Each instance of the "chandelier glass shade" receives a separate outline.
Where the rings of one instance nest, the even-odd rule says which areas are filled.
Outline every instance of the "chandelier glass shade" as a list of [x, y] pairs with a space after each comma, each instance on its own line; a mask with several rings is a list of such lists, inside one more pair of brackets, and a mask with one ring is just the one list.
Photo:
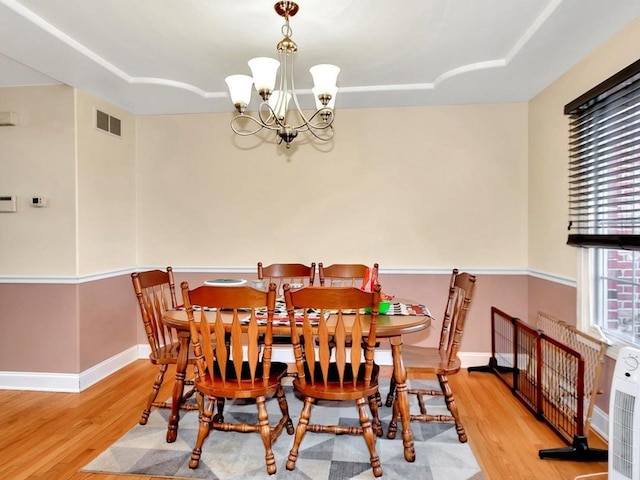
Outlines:
[[[276, 132], [279, 145], [283, 141], [288, 149], [300, 132], [307, 132], [317, 139], [323, 141], [329, 141], [333, 136], [334, 105], [338, 89], [336, 85], [339, 67], [327, 64], [316, 65], [310, 69], [314, 85], [312, 91], [315, 101], [315, 111], [309, 117], [303, 113], [296, 94], [294, 80], [294, 59], [298, 46], [293, 42], [289, 19], [296, 14], [299, 8], [294, 1], [278, 1], [274, 7], [277, 13], [286, 20], [281, 30], [283, 38], [277, 45], [279, 60], [266, 57], [252, 58], [248, 63], [252, 75], [229, 75], [225, 80], [228, 86], [231, 99], [237, 112], [231, 122], [231, 128], [238, 135], [247, 136], [255, 134], [264, 129]], [[253, 116], [246, 112], [251, 99], [252, 84], [262, 100], [258, 112]]]

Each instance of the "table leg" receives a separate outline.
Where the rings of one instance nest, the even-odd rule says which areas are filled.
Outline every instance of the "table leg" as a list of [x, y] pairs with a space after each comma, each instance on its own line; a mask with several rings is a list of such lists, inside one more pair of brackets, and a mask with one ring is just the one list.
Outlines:
[[402, 337], [398, 336], [389, 338], [391, 346], [393, 361], [393, 373], [396, 386], [396, 398], [394, 404], [394, 409], [398, 408], [402, 426], [402, 435], [405, 460], [411, 462], [415, 462], [415, 450], [413, 436], [411, 428], [409, 403], [406, 380], [407, 376], [402, 359]]
[[180, 409], [184, 388], [188, 359], [188, 350], [190, 339], [189, 332], [181, 331], [179, 334], [179, 342], [180, 346], [177, 361], [174, 386], [172, 396], [171, 411], [168, 422], [168, 427], [166, 435], [166, 439], [167, 443], [172, 443], [176, 441], [177, 437], [177, 433], [180, 415]]

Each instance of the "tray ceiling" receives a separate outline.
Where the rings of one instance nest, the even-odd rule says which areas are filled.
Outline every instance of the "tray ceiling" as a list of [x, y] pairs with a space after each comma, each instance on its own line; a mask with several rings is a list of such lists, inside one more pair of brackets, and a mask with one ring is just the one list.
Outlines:
[[[296, 83], [303, 106], [311, 106], [309, 66], [319, 63], [332, 63], [341, 67], [336, 108], [353, 108], [448, 104], [522, 102], [528, 100], [640, 15], [639, 0], [396, 0], [299, 0], [300, 10], [291, 20], [292, 37], [299, 47], [296, 63]], [[232, 111], [224, 79], [228, 74], [250, 73], [246, 61], [255, 56], [276, 56], [275, 44], [281, 39], [282, 19], [273, 11], [273, 0], [0, 0], [0, 86], [33, 85], [64, 83], [98, 96], [136, 114], [149, 114]]]

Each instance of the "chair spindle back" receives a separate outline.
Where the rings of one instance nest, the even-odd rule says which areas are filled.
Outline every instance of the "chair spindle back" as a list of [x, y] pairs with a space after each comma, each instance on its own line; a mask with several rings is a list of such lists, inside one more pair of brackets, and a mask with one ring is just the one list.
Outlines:
[[157, 353], [163, 346], [172, 344], [177, 341], [177, 335], [175, 331], [166, 327], [162, 321], [162, 317], [167, 310], [177, 306], [175, 286], [172, 267], [167, 267], [167, 271], [153, 270], [142, 272], [135, 272], [131, 275], [135, 293], [137, 298], [147, 338], [153, 354]]
[[335, 264], [325, 267], [321, 261], [318, 265], [319, 281], [321, 286], [324, 286], [327, 281], [329, 286], [336, 284], [336, 286], [350, 286], [362, 288], [368, 279], [373, 279], [373, 284], [377, 283], [378, 275], [378, 265], [376, 262], [372, 268], [363, 264]]
[[[189, 321], [194, 351], [199, 377], [209, 376], [211, 382], [234, 383], [240, 388], [244, 379], [248, 373], [251, 385], [266, 383], [269, 378], [272, 354], [273, 328], [272, 324], [276, 298], [276, 285], [271, 283], [267, 292], [256, 290], [250, 287], [203, 286], [190, 290], [187, 281], [181, 284], [184, 303]], [[258, 319], [266, 319], [266, 331], [262, 337], [259, 332]], [[224, 338], [227, 331], [229, 342], [211, 342], [212, 338]], [[242, 371], [244, 362], [244, 369], [248, 368], [248, 372]]]
[[258, 262], [257, 267], [257, 271], [258, 279], [266, 279], [270, 282], [276, 283], [279, 291], [285, 283], [299, 283], [306, 286], [314, 284], [316, 271], [316, 265], [314, 261], [310, 266], [298, 263], [275, 263], [268, 266], [263, 266], [262, 262]]
[[[373, 368], [373, 359], [376, 340], [376, 328], [380, 298], [380, 286], [376, 285], [373, 292], [366, 292], [354, 287], [310, 287], [292, 290], [287, 283], [284, 287], [285, 300], [290, 323], [291, 336], [299, 381], [303, 386], [309, 381], [313, 386], [321, 382], [328, 389], [329, 379], [338, 376], [340, 389], [355, 388], [358, 379], [363, 380], [367, 386], [371, 383]], [[313, 348], [306, 348], [302, 351], [302, 345], [317, 345], [318, 352]], [[350, 322], [350, 335], [348, 336], [345, 322]], [[362, 313], [365, 308], [371, 309], [369, 314]], [[302, 343], [298, 329], [301, 323]], [[352, 383], [350, 388], [346, 381]], [[350, 345], [350, 355], [347, 350]], [[316, 361], [319, 367], [315, 369]]]
[[449, 293], [444, 315], [440, 338], [439, 347], [451, 365], [455, 362], [462, 338], [466, 318], [473, 295], [476, 280], [475, 276], [468, 273], [459, 274], [457, 269], [453, 269], [450, 281]]

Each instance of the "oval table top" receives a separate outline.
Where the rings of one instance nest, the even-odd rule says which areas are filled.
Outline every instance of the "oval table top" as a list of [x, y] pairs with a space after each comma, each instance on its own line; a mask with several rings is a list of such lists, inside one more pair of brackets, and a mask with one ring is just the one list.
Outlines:
[[[381, 338], [401, 336], [428, 328], [430, 326], [432, 318], [428, 315], [379, 315], [378, 318], [376, 332], [376, 337]], [[165, 324], [178, 330], [189, 330], [188, 318], [185, 310], [167, 310], [162, 318]], [[285, 335], [290, 334], [290, 327], [287, 325], [273, 325], [273, 333], [277, 335]], [[364, 320], [363, 326], [364, 333], [368, 333], [368, 327], [369, 315], [363, 314], [361, 316]], [[231, 323], [231, 312], [223, 312], [223, 320], [228, 318]], [[348, 321], [349, 315], [344, 315], [345, 325], [348, 329], [350, 325]], [[328, 320], [329, 333], [331, 333], [332, 319], [330, 316]], [[213, 319], [215, 312], [204, 312]], [[406, 302], [413, 305], [417, 302]]]

